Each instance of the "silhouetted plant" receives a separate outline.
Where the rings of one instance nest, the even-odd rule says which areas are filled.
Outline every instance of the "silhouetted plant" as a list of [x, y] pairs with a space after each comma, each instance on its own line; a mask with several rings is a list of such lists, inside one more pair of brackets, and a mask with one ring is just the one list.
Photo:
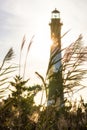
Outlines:
[[85, 68], [84, 70], [84, 65], [87, 61], [87, 46], [85, 47], [81, 44], [83, 44], [82, 39], [82, 35], [80, 35], [78, 39], [67, 48], [63, 57], [63, 64], [62, 62], [63, 69], [63, 73], [64, 87], [66, 92], [70, 92], [72, 89], [75, 93], [76, 89], [77, 91], [84, 88], [85, 87], [87, 87], [79, 81], [84, 80], [82, 79], [87, 78], [83, 76], [87, 73], [87, 69]]
[[[30, 50], [33, 40], [34, 36], [33, 35], [29, 43], [26, 54], [24, 65], [23, 77], [24, 79], [26, 67], [28, 54]], [[21, 68], [21, 59], [22, 51], [24, 47], [26, 40], [25, 35], [24, 35], [21, 46], [20, 51], [19, 66], [19, 74], [20, 76]]]
[[14, 52], [12, 48], [11, 47], [5, 56], [0, 67], [0, 98], [3, 98], [4, 97], [6, 92], [8, 89], [9, 85], [9, 81], [11, 77], [12, 72], [14, 72], [15, 71], [17, 66], [13, 65], [10, 64], [9, 66], [8, 62], [11, 61], [14, 56]]
[[[35, 123], [31, 118], [33, 114], [33, 112], [38, 110], [39, 108], [40, 107], [36, 107], [34, 103], [34, 97], [41, 88], [39, 85], [34, 86], [30, 87], [29, 88], [28, 83], [29, 79], [25, 80], [24, 80], [26, 65], [27, 61], [27, 57], [32, 43], [33, 37], [32, 38], [28, 46], [26, 55], [25, 59], [24, 68], [24, 72], [22, 76], [20, 75], [21, 67], [21, 58], [22, 52], [25, 42], [25, 37], [24, 35], [22, 42], [20, 53], [19, 66], [19, 74], [15, 76], [10, 81], [4, 82], [9, 78], [8, 76], [2, 79], [1, 82], [2, 84], [0, 85], [4, 85], [6, 83], [10, 83], [6, 88], [8, 87], [8, 89], [11, 93], [7, 99], [2, 101], [2, 105], [0, 107], [0, 129], [6, 129], [4, 130], [10, 129], [14, 130], [19, 129], [17, 130], [24, 129], [22, 130], [30, 129], [30, 130], [34, 128], [35, 127]], [[13, 56], [13, 49], [11, 48], [6, 55], [1, 66], [0, 72], [1, 72], [0, 76], [6, 76], [6, 74], [11, 74], [9, 73], [14, 72], [14, 68], [16, 68], [17, 67], [9, 66], [6, 68], [4, 68], [4, 65], [6, 62], [11, 60]], [[0, 90], [0, 94], [3, 94], [5, 92], [5, 88], [3, 88]]]
[[[63, 93], [63, 94], [67, 94], [67, 95], [71, 93], [73, 94], [78, 91], [86, 87], [81, 81], [82, 80], [85, 78], [87, 78], [85, 74], [87, 73], [87, 71], [86, 66], [84, 69], [84, 65], [87, 61], [87, 47], [83, 46], [82, 43], [82, 36], [80, 35], [77, 40], [68, 46], [67, 48], [60, 50], [57, 48], [54, 50], [50, 58], [46, 76], [45, 81], [44, 79], [41, 75], [37, 73], [37, 74], [40, 78], [41, 79], [44, 86], [45, 86], [46, 92], [48, 88], [49, 90], [46, 80], [48, 80], [52, 79], [51, 86], [52, 84], [52, 93], [56, 88], [55, 87], [55, 80], [57, 81], [56, 83], [58, 86], [58, 82], [60, 82], [58, 75], [60, 76], [59, 72], [60, 73], [62, 73]], [[81, 100], [77, 106], [77, 102], [74, 102], [74, 106], [71, 102], [72, 101], [68, 101], [68, 106], [66, 106], [67, 100], [65, 99], [66, 100], [62, 103], [65, 103], [65, 105], [61, 107], [58, 107], [58, 104], [51, 104], [51, 105], [46, 107], [46, 108], [42, 113], [41, 111], [40, 117], [38, 120], [37, 126], [37, 130], [46, 130], [44, 129], [50, 130], [54, 130], [52, 129], [59, 130], [75, 130], [73, 129], [82, 130], [86, 130], [87, 128], [86, 122], [87, 116], [87, 106], [81, 98]], [[61, 65], [57, 72], [55, 73], [50, 73], [51, 68], [60, 61], [61, 61]], [[62, 57], [59, 59], [55, 58], [59, 53], [63, 53], [63, 57]], [[61, 95], [57, 93], [57, 95], [54, 95], [56, 99], [57, 97]], [[59, 88], [57, 92], [61, 93]], [[64, 111], [61, 110], [64, 109]]]
[[[83, 101], [82, 97], [80, 101], [77, 105], [77, 101], [72, 104], [72, 102], [66, 98], [64, 101], [65, 105], [61, 107], [57, 107], [59, 106], [55, 104], [45, 107], [43, 105], [43, 111], [40, 111], [42, 106], [41, 102], [40, 106], [36, 107], [34, 101], [34, 96], [39, 92], [37, 91], [45, 90], [47, 99], [48, 99], [48, 82], [46, 82], [50, 79], [59, 80], [60, 73], [64, 74], [63, 75], [62, 79], [63, 85], [63, 94], [67, 94], [71, 92], [76, 92], [80, 89], [84, 88], [85, 87], [80, 81], [86, 77], [84, 76], [87, 71], [87, 69], [82, 69], [83, 67], [84, 62], [86, 62], [87, 54], [87, 47], [82, 46], [82, 39], [81, 34], [78, 39], [76, 41], [66, 48], [59, 51], [57, 47], [50, 58], [50, 59], [46, 76], [44, 79], [37, 71], [36, 73], [38, 76], [42, 81], [42, 85], [35, 85], [30, 87], [28, 84], [29, 79], [26, 80], [24, 79], [25, 75], [25, 71], [27, 62], [27, 58], [30, 48], [32, 44], [33, 36], [29, 43], [25, 59], [24, 72], [22, 77], [20, 73], [21, 69], [21, 61], [22, 51], [24, 47], [25, 41], [25, 35], [24, 37], [21, 46], [19, 64], [19, 74], [15, 76], [14, 77], [12, 81], [10, 81], [10, 85], [8, 88], [11, 92], [11, 94], [7, 99], [2, 101], [0, 108], [0, 129], [9, 130], [38, 130], [75, 130], [73, 129], [80, 130], [86, 130], [87, 128], [87, 103], [84, 103], [84, 99]], [[2, 76], [11, 72], [13, 72], [15, 67], [10, 66], [5, 70], [3, 66], [4, 66], [5, 62], [10, 60], [10, 56], [13, 56], [12, 49], [11, 51], [10, 49], [11, 53], [7, 53], [7, 56], [5, 57], [1, 66], [1, 70], [0, 71]], [[54, 64], [55, 65], [57, 62], [61, 62], [62, 63], [57, 73], [49, 74], [50, 70]], [[63, 52], [63, 58], [59, 59], [55, 59], [55, 58], [57, 54]], [[55, 99], [56, 98], [61, 95], [58, 93], [55, 95]], [[2, 80], [3, 82], [2, 86], [5, 82], [6, 77]], [[6, 90], [2, 88], [0, 94]], [[54, 86], [54, 82], [52, 82], [51, 86]], [[62, 90], [58, 89], [58, 92]]]
[[[57, 46], [54, 51], [53, 51], [51, 55], [53, 55], [50, 58], [48, 67], [47, 72], [47, 77], [49, 81], [51, 79], [52, 82], [49, 84], [53, 86], [51, 88], [53, 88], [52, 91], [53, 91], [55, 85], [56, 84], [52, 85], [52, 84], [55, 79], [56, 81], [55, 83], [59, 84], [61, 81], [63, 86], [57, 87], [57, 92], [59, 92], [60, 94], [59, 96], [61, 96], [61, 93], [62, 94], [59, 89], [62, 88], [63, 94], [67, 93], [68, 94], [76, 92], [86, 87], [81, 81], [85, 78], [87, 77], [85, 76], [83, 76], [87, 73], [87, 69], [85, 67], [85, 70], [83, 64], [87, 62], [86, 58], [87, 60], [87, 47], [85, 47], [81, 44], [83, 43], [82, 40], [82, 35], [80, 35], [76, 41], [71, 44], [66, 48], [61, 50], [57, 49], [59, 48]], [[59, 63], [60, 61], [61, 63], [61, 64], [57, 72], [51, 73], [50, 74], [51, 69], [54, 65]], [[60, 59], [55, 58], [58, 54], [62, 53], [63, 51], [63, 57], [60, 57]], [[60, 77], [60, 73], [62, 73], [62, 77]], [[56, 98], [58, 97], [55, 94]], [[49, 88], [50, 89], [50, 85]], [[58, 93], [56, 94], [58, 95]]]

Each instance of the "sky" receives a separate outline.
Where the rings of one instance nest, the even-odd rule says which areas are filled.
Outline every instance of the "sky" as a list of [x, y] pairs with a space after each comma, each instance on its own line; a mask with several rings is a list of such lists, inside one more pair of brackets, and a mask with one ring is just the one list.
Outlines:
[[32, 84], [36, 84], [38, 80], [39, 83], [39, 80], [35, 74], [35, 71], [39, 72], [40, 74], [44, 76], [46, 71], [49, 59], [50, 51], [50, 46], [52, 43], [50, 37], [50, 30], [49, 23], [51, 19], [51, 11], [53, 11], [56, 7], [60, 12], [61, 22], [63, 23], [62, 30], [62, 35], [67, 31], [70, 29], [70, 32], [62, 39], [62, 43], [65, 47], [66, 46], [76, 39], [81, 33], [83, 36], [84, 43], [86, 43], [87, 29], [87, 16], [86, 18], [87, 12], [87, 0], [0, 0], [0, 47], [1, 45], [0, 52], [0, 60], [2, 61], [3, 58], [10, 47], [13, 47], [15, 54], [15, 58], [14, 62], [18, 63], [19, 61], [19, 56], [20, 48], [23, 36], [25, 35], [26, 37], [26, 44], [22, 54], [22, 66], [24, 63], [26, 53], [26, 49], [32, 36], [34, 35], [33, 43], [32, 44], [28, 57], [26, 74], [29, 79], [30, 77]]

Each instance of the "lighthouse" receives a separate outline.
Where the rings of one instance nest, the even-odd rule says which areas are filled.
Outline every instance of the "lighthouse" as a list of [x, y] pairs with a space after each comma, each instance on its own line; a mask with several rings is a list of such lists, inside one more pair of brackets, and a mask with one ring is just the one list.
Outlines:
[[61, 52], [61, 27], [62, 25], [60, 17], [60, 12], [55, 8], [56, 9], [51, 12], [51, 22], [49, 23], [51, 34], [52, 45], [50, 51], [50, 57], [49, 66], [52, 66], [47, 68], [50, 68], [48, 74], [49, 79], [49, 83], [48, 87], [49, 89], [48, 100], [48, 104], [52, 103], [60, 105], [63, 103], [63, 87], [62, 72], [61, 68], [62, 64], [61, 59], [62, 59]]
[[59, 48], [61, 48], [61, 25], [62, 25], [60, 17], [60, 12], [55, 8], [56, 9], [52, 11], [51, 16], [51, 22], [49, 23], [51, 32], [51, 38], [54, 44], [55, 43], [59, 43]]

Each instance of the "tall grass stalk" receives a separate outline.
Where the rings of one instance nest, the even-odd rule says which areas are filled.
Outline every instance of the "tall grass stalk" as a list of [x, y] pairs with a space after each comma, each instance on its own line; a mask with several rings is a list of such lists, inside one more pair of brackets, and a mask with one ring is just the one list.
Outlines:
[[23, 78], [24, 80], [25, 75], [26, 67], [28, 54], [30, 50], [31, 46], [32, 45], [34, 36], [33, 35], [30, 41], [28, 46], [26, 55], [25, 59], [24, 66]]
[[46, 102], [48, 97], [47, 92], [47, 88], [45, 79], [42, 77], [44, 76], [42, 76], [37, 72], [34, 73], [41, 79], [41, 80], [43, 84], [44, 89], [42, 91], [41, 101], [40, 104], [42, 104], [43, 99], [43, 95], [45, 89], [46, 97]]
[[25, 35], [23, 36], [25, 37], [23, 37], [21, 46], [20, 51], [19, 64], [19, 75], [20, 77], [21, 67], [21, 57], [23, 48], [26, 40]]

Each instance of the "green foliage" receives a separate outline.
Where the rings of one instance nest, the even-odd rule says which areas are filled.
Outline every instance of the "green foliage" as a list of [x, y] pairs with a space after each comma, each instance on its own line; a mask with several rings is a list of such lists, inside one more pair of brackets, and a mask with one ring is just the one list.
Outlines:
[[[5, 104], [1, 107], [3, 108], [1, 112], [2, 112], [0, 115], [1, 115], [1, 119], [0, 126], [1, 126], [0, 128], [6, 129], [8, 128], [10, 130], [10, 129], [14, 130], [16, 129], [20, 130], [24, 129], [22, 130], [27, 130], [30, 125], [31, 125], [31, 128], [34, 127], [34, 122], [32, 122], [31, 117], [35, 110], [36, 112], [37, 108], [34, 104], [34, 89], [32, 89], [32, 91], [27, 88], [29, 87], [26, 87], [26, 82], [27, 84], [28, 80], [24, 81], [20, 76], [16, 76], [14, 79], [14, 82], [11, 82], [11, 86], [15, 87], [14, 88], [14, 90], [12, 90], [12, 96], [2, 102]], [[25, 90], [27, 93], [26, 97], [25, 97], [22, 95]], [[4, 126], [2, 125], [3, 123], [4, 125]], [[3, 113], [3, 116], [2, 114]]]
[[[34, 100], [35, 92], [37, 92], [39, 90], [39, 86], [32, 89], [28, 88], [30, 87], [25, 84], [30, 80], [23, 80], [24, 76], [23, 74], [23, 78], [19, 75], [14, 77], [14, 79], [11, 78], [9, 82], [9, 79], [8, 81], [10, 74], [17, 68], [7, 64], [7, 65], [8, 66], [4, 67], [7, 62], [11, 60], [14, 54], [12, 47], [7, 53], [1, 65], [0, 70], [0, 87], [2, 86], [2, 88], [0, 88], [0, 94], [0, 98], [4, 96], [5, 92], [5, 90], [9, 90], [11, 93], [11, 94], [5, 101], [4, 98], [1, 102], [0, 111], [0, 129], [8, 130], [12, 129], [13, 130], [21, 130], [19, 129], [27, 130], [30, 125], [31, 125], [32, 130], [33, 128], [34, 122], [30, 119], [31, 115], [32, 115], [36, 108], [34, 104]], [[28, 53], [32, 42], [32, 39], [31, 42], [29, 44], [25, 61], [26, 63]], [[21, 49], [21, 52], [24, 46], [25, 40], [25, 38], [23, 38]], [[20, 67], [21, 61], [19, 63], [19, 71], [20, 71]], [[4, 86], [6, 83], [6, 87]], [[25, 72], [25, 67], [24, 70]], [[18, 73], [20, 74], [20, 72]], [[24, 94], [25, 92], [25, 96]]]

